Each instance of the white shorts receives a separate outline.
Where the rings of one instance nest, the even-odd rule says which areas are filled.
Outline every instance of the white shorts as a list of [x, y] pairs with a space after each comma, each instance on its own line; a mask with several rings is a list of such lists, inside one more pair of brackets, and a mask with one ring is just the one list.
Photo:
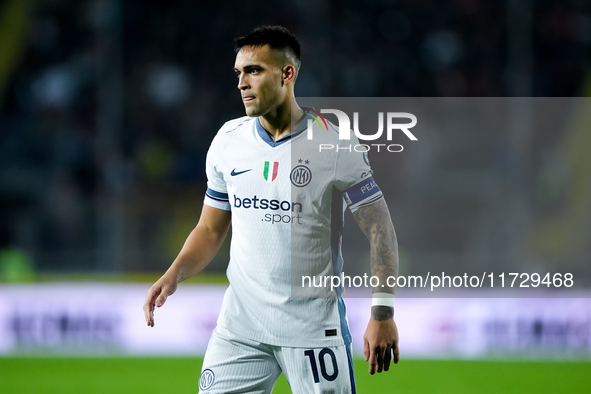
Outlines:
[[199, 382], [200, 393], [207, 394], [249, 393], [270, 394], [277, 379], [283, 371], [294, 394], [356, 394], [350, 345], [345, 345], [321, 348], [295, 348], [275, 346], [259, 343], [237, 335], [218, 325], [214, 331], [208, 345]]

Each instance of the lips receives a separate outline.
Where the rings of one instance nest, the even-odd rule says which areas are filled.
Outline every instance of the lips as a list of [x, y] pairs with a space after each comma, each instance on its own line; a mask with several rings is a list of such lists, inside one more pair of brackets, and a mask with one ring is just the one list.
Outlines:
[[248, 102], [253, 100], [256, 98], [253, 96], [246, 96], [242, 98], [243, 100], [243, 102]]

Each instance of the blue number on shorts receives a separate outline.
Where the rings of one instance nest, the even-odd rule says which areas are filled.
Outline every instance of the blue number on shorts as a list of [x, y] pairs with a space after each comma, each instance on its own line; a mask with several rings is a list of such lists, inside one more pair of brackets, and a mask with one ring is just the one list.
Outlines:
[[311, 367], [315, 383], [319, 383], [319, 377], [318, 373], [317, 366], [314, 354], [314, 350], [308, 350], [304, 352], [305, 356], [308, 356], [310, 359]]
[[[336, 361], [336, 357], [334, 353], [330, 348], [324, 348], [320, 351], [319, 355], [320, 371], [324, 379], [328, 381], [334, 381], [338, 376], [338, 366]], [[315, 383], [319, 383], [319, 377], [317, 365], [313, 349], [311, 350], [305, 350], [304, 355], [309, 357], [314, 380]], [[325, 356], [328, 354], [330, 357], [332, 362], [333, 372], [330, 376], [326, 371]]]

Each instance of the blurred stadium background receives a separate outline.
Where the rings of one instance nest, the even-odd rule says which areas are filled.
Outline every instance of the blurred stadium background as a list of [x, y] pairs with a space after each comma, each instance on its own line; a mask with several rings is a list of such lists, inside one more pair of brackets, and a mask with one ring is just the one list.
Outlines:
[[[262, 2], [129, 0], [0, 0], [0, 342], [0, 393], [65, 393], [196, 392], [203, 347], [217, 315], [228, 253], [227, 243], [205, 274], [189, 282], [157, 317], [157, 332], [145, 328], [141, 308], [146, 288], [168, 267], [198, 219], [205, 188], [205, 153], [214, 134], [226, 120], [244, 115], [233, 71], [232, 39], [260, 24], [282, 24], [297, 34], [303, 47], [302, 68], [295, 91], [298, 97], [581, 97], [573, 112], [566, 115], [564, 128], [519, 127], [504, 137], [469, 141], [459, 146], [451, 137], [422, 142], [425, 153], [420, 160], [400, 153], [386, 183], [401, 192], [390, 207], [401, 246], [401, 272], [408, 274], [486, 260], [515, 272], [548, 271], [574, 272], [583, 290], [581, 298], [521, 300], [398, 300], [398, 321], [410, 355], [390, 373], [370, 378], [362, 361], [357, 366], [358, 392], [461, 393], [587, 392], [591, 384], [591, 304], [588, 299], [591, 283], [591, 107], [586, 99], [591, 93], [591, 3], [587, 0], [396, 0]], [[364, 326], [367, 308], [362, 300], [351, 300], [351, 325]], [[473, 190], [494, 190], [499, 199]], [[274, 392], [289, 392], [283, 380]]]

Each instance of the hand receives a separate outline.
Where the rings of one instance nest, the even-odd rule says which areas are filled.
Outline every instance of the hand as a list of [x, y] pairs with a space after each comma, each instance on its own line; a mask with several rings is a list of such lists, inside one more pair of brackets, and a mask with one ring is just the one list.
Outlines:
[[164, 275], [148, 290], [145, 302], [143, 308], [146, 321], [148, 326], [154, 327], [154, 311], [155, 307], [161, 307], [166, 301], [167, 297], [173, 294], [177, 287], [176, 279], [170, 279]]
[[369, 372], [372, 376], [376, 372], [389, 371], [390, 363], [393, 354], [394, 363], [398, 363], [399, 359], [399, 353], [398, 344], [399, 338], [396, 324], [392, 318], [380, 321], [376, 320], [372, 315], [364, 336], [364, 348], [365, 362], [369, 361]]

